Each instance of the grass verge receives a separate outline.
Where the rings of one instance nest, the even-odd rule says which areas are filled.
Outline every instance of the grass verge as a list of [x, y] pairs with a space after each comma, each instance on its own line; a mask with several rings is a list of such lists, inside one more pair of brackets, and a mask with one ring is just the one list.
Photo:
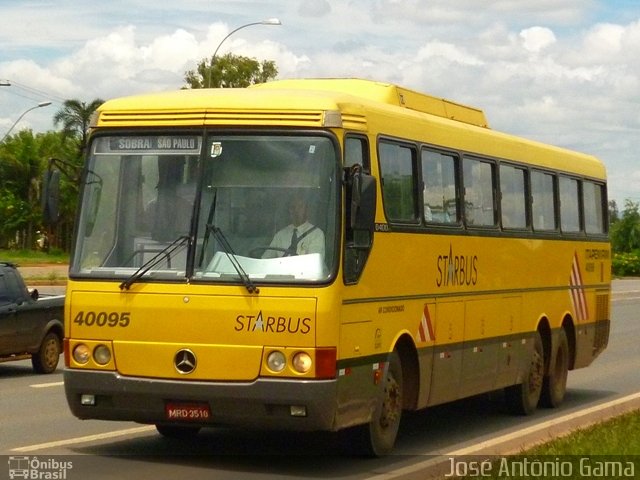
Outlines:
[[40, 251], [30, 250], [12, 250], [0, 249], [0, 261], [6, 261], [23, 266], [47, 264], [68, 264], [69, 260], [69, 255], [61, 252], [54, 252], [48, 253]]
[[[497, 460], [490, 460], [488, 465], [485, 460], [474, 463], [470, 461], [462, 467], [468, 474], [461, 476], [449, 476], [449, 478], [474, 478], [524, 480], [559, 478], [572, 480], [597, 478], [616, 479], [636, 479], [640, 477], [640, 409], [579, 430], [568, 435], [561, 437], [514, 455], [505, 456]], [[480, 465], [486, 466], [482, 472]]]
[[586, 428], [578, 430], [567, 436], [556, 439], [550, 442], [527, 451], [526, 454], [537, 455], [640, 455], [640, 409], [632, 412], [613, 418], [602, 423], [596, 424]]

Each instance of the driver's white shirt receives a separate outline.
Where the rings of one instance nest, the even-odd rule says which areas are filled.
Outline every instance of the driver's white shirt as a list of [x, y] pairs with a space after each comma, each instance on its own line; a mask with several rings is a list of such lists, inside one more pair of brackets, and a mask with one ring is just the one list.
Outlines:
[[[325, 241], [324, 234], [320, 228], [316, 228], [308, 221], [296, 227], [291, 223], [277, 232], [269, 246], [282, 250], [266, 250], [261, 258], [274, 258], [284, 256], [284, 251], [290, 247], [294, 228], [296, 229], [298, 238], [305, 236], [298, 241], [296, 252], [299, 255], [314, 253], [319, 253], [324, 260], [325, 250]], [[305, 237], [306, 231], [307, 232], [312, 229]]]

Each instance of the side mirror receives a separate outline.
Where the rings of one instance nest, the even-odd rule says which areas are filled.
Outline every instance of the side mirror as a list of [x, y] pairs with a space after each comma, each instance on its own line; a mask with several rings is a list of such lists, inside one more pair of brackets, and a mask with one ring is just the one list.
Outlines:
[[350, 227], [352, 230], [369, 231], [373, 232], [375, 219], [376, 197], [376, 179], [358, 169], [351, 174], [350, 189]]
[[345, 184], [346, 188], [345, 248], [344, 261], [344, 280], [346, 284], [353, 284], [357, 283], [364, 270], [365, 265], [372, 247], [375, 222], [376, 198], [376, 181], [374, 177], [363, 172], [361, 166], [357, 165], [346, 170]]
[[88, 204], [88, 215], [86, 221], [86, 227], [84, 233], [85, 236], [89, 236], [92, 234], [95, 224], [100, 206], [102, 187], [102, 183], [98, 182], [91, 185], [91, 190], [88, 196], [89, 199]]
[[43, 220], [46, 225], [54, 225], [58, 222], [60, 213], [59, 210], [60, 184], [60, 170], [48, 168], [43, 177], [42, 206]]

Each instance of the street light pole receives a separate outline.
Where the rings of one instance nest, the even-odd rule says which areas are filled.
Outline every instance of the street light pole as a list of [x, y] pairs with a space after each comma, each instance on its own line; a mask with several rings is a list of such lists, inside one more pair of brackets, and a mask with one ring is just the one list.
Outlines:
[[32, 107], [23, 112], [13, 124], [5, 134], [0, 142], [1, 143], [3, 143], [6, 138], [7, 138], [9, 134], [22, 118], [29, 112], [35, 109], [48, 106], [49, 105], [51, 105], [52, 101], [43, 101]]
[[276, 18], [271, 18], [258, 22], [254, 22], [245, 24], [240, 26], [233, 30], [222, 39], [215, 50], [213, 54], [208, 72], [207, 84], [207, 88], [211, 88], [211, 76], [214, 63], [217, 53], [220, 48], [225, 41], [232, 35], [236, 32], [244, 28], [255, 25], [281, 25], [281, 21]]

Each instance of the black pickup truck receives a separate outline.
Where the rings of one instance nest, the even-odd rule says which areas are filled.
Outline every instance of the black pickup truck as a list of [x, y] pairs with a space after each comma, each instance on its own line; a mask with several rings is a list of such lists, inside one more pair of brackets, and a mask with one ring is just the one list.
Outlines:
[[38, 290], [28, 290], [15, 264], [0, 261], [0, 362], [26, 359], [31, 358], [34, 370], [38, 373], [50, 373], [56, 370], [62, 350], [62, 341], [64, 333], [63, 320], [64, 296], [57, 296], [39, 297]]

